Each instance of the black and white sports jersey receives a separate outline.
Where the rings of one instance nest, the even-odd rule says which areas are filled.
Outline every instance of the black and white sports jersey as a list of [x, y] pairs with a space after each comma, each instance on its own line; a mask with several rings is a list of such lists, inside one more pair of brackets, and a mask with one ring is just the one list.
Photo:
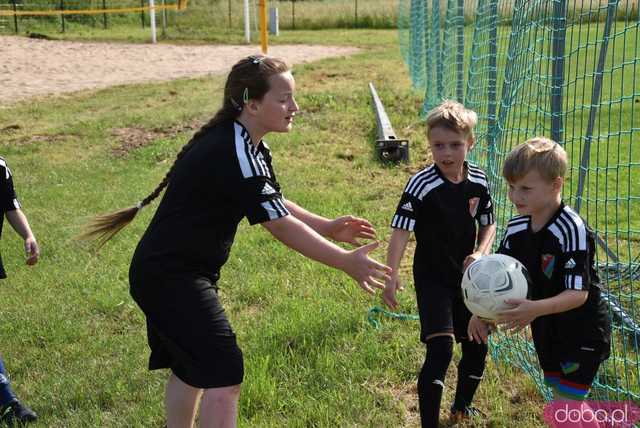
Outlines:
[[581, 306], [570, 311], [537, 318], [532, 324], [533, 338], [539, 352], [546, 353], [553, 348], [559, 348], [566, 352], [576, 352], [581, 348], [586, 347], [608, 355], [609, 343], [609, 324], [607, 307], [601, 296], [598, 277], [594, 267], [595, 246], [593, 233], [578, 214], [563, 203], [543, 228], [534, 233], [531, 229], [531, 216], [516, 216], [509, 221], [498, 252], [518, 259], [527, 269], [531, 278], [530, 294], [533, 301], [553, 297], [566, 290], [581, 290], [589, 292], [587, 301]]
[[162, 265], [163, 270], [198, 273], [217, 280], [220, 267], [226, 262], [239, 223], [245, 216], [251, 225], [283, 217], [288, 214], [272, 165], [272, 159], [268, 146], [262, 141], [257, 145], [253, 144], [246, 129], [238, 121], [227, 121], [207, 130], [175, 164], [168, 186], [156, 212], [137, 248], [132, 263], [132, 267], [140, 267], [144, 264]]
[[[1, 237], [3, 226], [5, 213], [21, 208], [16, 195], [13, 184], [12, 174], [5, 160], [0, 157], [0, 235]], [[3, 266], [1, 258], [0, 259], [0, 278], [6, 278], [6, 273]]]
[[425, 168], [412, 176], [405, 188], [392, 221], [391, 227], [415, 232], [417, 244], [414, 257], [414, 273], [424, 273], [434, 280], [458, 287], [462, 276], [462, 265], [465, 258], [474, 251], [476, 240], [476, 223], [486, 226], [494, 223], [493, 207], [486, 176], [482, 170], [465, 161], [466, 177], [461, 183], [453, 183], [446, 178], [435, 164]]

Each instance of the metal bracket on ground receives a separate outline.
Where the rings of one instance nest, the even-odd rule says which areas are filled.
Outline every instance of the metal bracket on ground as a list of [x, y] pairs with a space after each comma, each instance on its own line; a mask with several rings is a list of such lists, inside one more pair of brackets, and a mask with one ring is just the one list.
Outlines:
[[374, 107], [376, 111], [376, 117], [378, 132], [375, 148], [379, 159], [383, 161], [397, 162], [401, 161], [405, 162], [409, 162], [409, 141], [404, 139], [398, 139], [396, 136], [384, 107], [372, 83], [370, 81], [369, 86], [373, 99]]

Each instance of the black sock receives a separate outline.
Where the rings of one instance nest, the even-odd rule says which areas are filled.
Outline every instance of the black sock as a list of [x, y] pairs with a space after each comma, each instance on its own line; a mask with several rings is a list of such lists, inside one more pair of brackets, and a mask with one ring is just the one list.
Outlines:
[[458, 366], [458, 378], [454, 403], [451, 409], [458, 410], [463, 410], [470, 405], [483, 375], [488, 348], [486, 344], [480, 344], [472, 342], [463, 339], [462, 346], [462, 356]]
[[420, 413], [423, 428], [437, 428], [439, 421], [439, 414], [446, 372], [452, 357], [453, 345], [453, 340], [451, 336], [437, 336], [427, 341], [427, 349], [425, 361], [421, 370], [418, 381], [418, 390]]

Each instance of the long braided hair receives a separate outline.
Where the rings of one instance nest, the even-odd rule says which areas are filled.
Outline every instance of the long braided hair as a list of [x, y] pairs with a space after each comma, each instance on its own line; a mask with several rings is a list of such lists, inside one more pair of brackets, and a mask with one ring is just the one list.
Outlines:
[[233, 66], [227, 78], [225, 85], [222, 106], [211, 120], [199, 129], [187, 143], [181, 149], [171, 167], [163, 179], [151, 193], [134, 206], [99, 215], [93, 218], [78, 239], [89, 240], [96, 240], [98, 249], [132, 221], [140, 210], [158, 197], [164, 188], [168, 186], [177, 161], [192, 148], [196, 141], [203, 141], [199, 138], [212, 128], [221, 123], [239, 117], [249, 99], [261, 100], [269, 89], [269, 77], [289, 71], [288, 65], [281, 59], [259, 55], [253, 55], [242, 59]]

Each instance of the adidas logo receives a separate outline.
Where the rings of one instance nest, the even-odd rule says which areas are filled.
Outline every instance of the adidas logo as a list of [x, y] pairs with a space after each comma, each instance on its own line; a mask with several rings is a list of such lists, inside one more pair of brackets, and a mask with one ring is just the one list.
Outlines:
[[261, 192], [262, 195], [270, 195], [276, 193], [276, 191], [270, 184], [266, 183], [265, 184]]
[[410, 202], [406, 202], [405, 204], [401, 206], [402, 209], [408, 211], [413, 212], [413, 210], [412, 206]]
[[576, 265], [576, 264], [572, 257], [564, 266], [565, 268], [570, 269], [575, 267]]

